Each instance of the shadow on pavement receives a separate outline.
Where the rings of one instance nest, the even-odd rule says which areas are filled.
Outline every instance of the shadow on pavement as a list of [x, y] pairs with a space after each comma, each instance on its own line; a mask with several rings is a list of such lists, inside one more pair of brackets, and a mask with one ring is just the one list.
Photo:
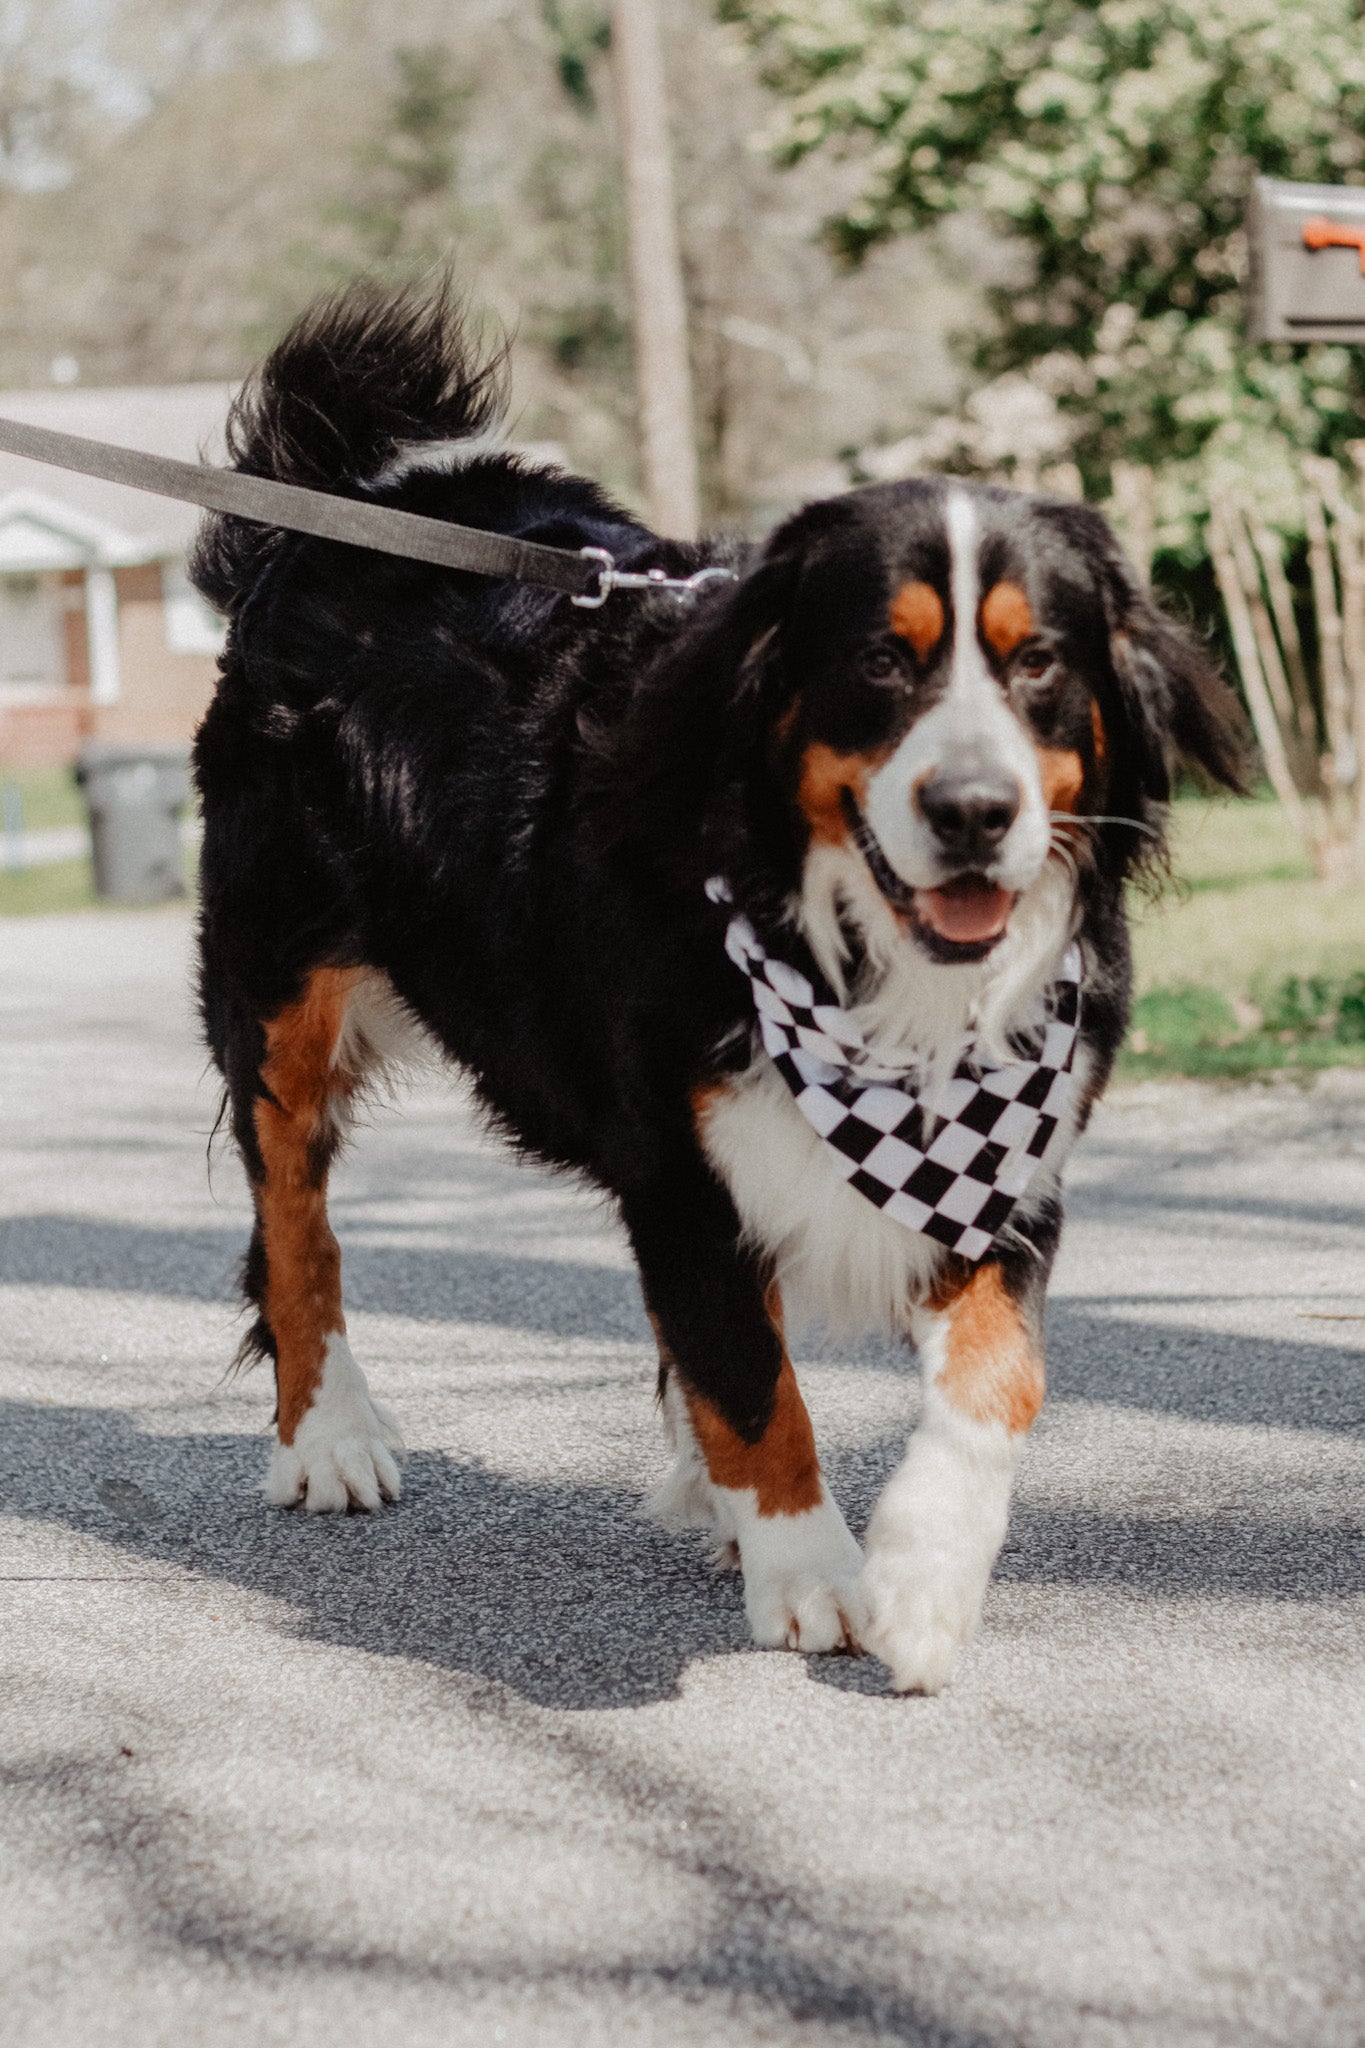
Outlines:
[[[1061, 1299], [1049, 1307], [1049, 1395], [1221, 1422], [1359, 1433], [1365, 1431], [1365, 1352], [1327, 1344], [1246, 1337], [1121, 1316]], [[518, 1254], [348, 1244], [344, 1249], [347, 1308], [410, 1317], [418, 1321], [473, 1323], [573, 1338], [650, 1342], [635, 1273], [585, 1261], [551, 1260]], [[0, 1284], [87, 1287], [166, 1298], [231, 1303], [236, 1300], [235, 1271], [245, 1238], [235, 1230], [176, 1231], [59, 1215], [33, 1215], [0, 1222]], [[861, 1366], [903, 1368], [902, 1355], [872, 1343], [852, 1353]]]
[[[675, 1696], [692, 1659], [747, 1647], [738, 1580], [707, 1571], [696, 1538], [666, 1535], [637, 1520], [631, 1500], [597, 1487], [520, 1484], [435, 1453], [411, 1458], [405, 1500], [380, 1518], [312, 1519], [265, 1509], [258, 1496], [264, 1442], [256, 1436], [147, 1437], [115, 1411], [0, 1402], [0, 1492], [9, 1515], [61, 1525], [115, 1547], [152, 1577], [184, 1568], [281, 1603], [284, 1612], [257, 1619], [308, 1641], [420, 1662], [462, 1679], [461, 1705], [491, 1714], [526, 1748], [543, 1752], [548, 1733], [534, 1709], [630, 1708]], [[359, 1942], [319, 1931], [316, 1915], [242, 1887], [237, 1867], [187, 1826], [183, 1807], [159, 1811], [156, 1786], [127, 1761], [38, 1756], [0, 1774], [0, 1796], [13, 1819], [24, 1807], [61, 1805], [86, 1862], [97, 1856], [110, 1889], [133, 1908], [153, 1947], [201, 1958], [292, 1996], [301, 1978], [463, 1994], [512, 1993], [573, 2003], [613, 1993], [636, 2012], [652, 1998], [689, 2008], [751, 2000], [757, 2039], [775, 2025], [926, 2048], [998, 2048], [997, 2038], [951, 2020], [913, 1990], [916, 1930], [902, 1927], [892, 1941], [774, 1874], [736, 1816], [659, 1756], [645, 1783], [591, 1721], [556, 1728], [554, 1756], [615, 1815], [648, 1820], [633, 1836], [635, 1878], [646, 1858], [673, 1870], [707, 1902], [676, 1940], [619, 1957], [559, 1953], [531, 1927], [512, 1953], [421, 1952], [392, 1939]]]
[[[306, 1638], [492, 1680], [535, 1704], [575, 1710], [634, 1707], [674, 1696], [692, 1659], [748, 1647], [739, 1580], [708, 1568], [699, 1535], [665, 1532], [639, 1518], [635, 1497], [601, 1486], [515, 1479], [435, 1451], [410, 1458], [403, 1502], [377, 1517], [316, 1518], [266, 1509], [258, 1495], [266, 1448], [261, 1437], [145, 1435], [115, 1410], [0, 1403], [0, 1486], [8, 1515], [65, 1526], [154, 1566], [188, 1570], [285, 1603]], [[1117, 1587], [1151, 1597], [1247, 1597], [1315, 1601], [1365, 1593], [1365, 1541], [1359, 1528], [1239, 1514], [1184, 1518], [1022, 1505], [1017, 1511], [997, 1575], [1018, 1584]], [[830, 1459], [831, 1483], [859, 1531], [903, 1448], [899, 1435]]]
[[[1122, 1185], [1090, 1184], [1067, 1190], [1067, 1211], [1070, 1216], [1106, 1220], [1117, 1212], [1141, 1211], [1143, 1227], [1152, 1228], [1153, 1219], [1169, 1213], [1171, 1230], [1181, 1234], [1189, 1229], [1189, 1218], [1236, 1217], [1322, 1228], [1339, 1227], [1358, 1229], [1365, 1225], [1365, 1209], [1360, 1204], [1310, 1201], [1264, 1195], [1237, 1196], [1221, 1191], [1191, 1193], [1164, 1186], [1146, 1189], [1126, 1180]], [[1143, 1154], [1140, 1162], [1150, 1170], [1149, 1156]]]
[[1048, 1399], [1074, 1399], [1222, 1424], [1365, 1434], [1365, 1352], [1329, 1343], [1253, 1337], [1116, 1314], [1061, 1299], [1048, 1308]]
[[[413, 1317], [417, 1320], [475, 1322], [568, 1336], [645, 1341], [650, 1337], [635, 1273], [594, 1263], [462, 1250], [380, 1247], [346, 1242], [343, 1230], [344, 1282], [348, 1308]], [[237, 1268], [247, 1242], [246, 1230], [157, 1228], [61, 1214], [37, 1214], [0, 1220], [0, 1285], [58, 1286], [129, 1291], [154, 1297], [237, 1304]]]
[[[811, 2040], [862, 2038], [920, 2048], [1005, 2048], [1005, 2038], [954, 2022], [908, 1988], [927, 1932], [908, 1914], [889, 1935], [856, 1910], [826, 1909], [772, 1869], [743, 1823], [658, 1757], [644, 1793], [638, 1769], [622, 1763], [589, 1726], [557, 1738], [555, 1755], [614, 1815], [633, 1820], [648, 1797], [648, 1830], [634, 1829], [634, 1883], [646, 1858], [705, 1894], [705, 1909], [667, 1945], [644, 1943], [626, 1957], [560, 1952], [531, 1923], [516, 1947], [463, 1953], [450, 1941], [444, 1954], [397, 1941], [356, 1940], [320, 1931], [316, 1914], [244, 1888], [231, 1861], [225, 1875], [214, 1845], [187, 1836], [184, 1808], [161, 1807], [147, 1781], [122, 1763], [40, 1758], [0, 1771], [0, 1792], [12, 1817], [30, 1807], [59, 1808], [65, 1840], [80, 1840], [83, 1861], [98, 1859], [105, 1882], [135, 1913], [153, 1953], [168, 1949], [226, 1967], [245, 1982], [273, 1981], [283, 1998], [294, 1997], [300, 1980], [345, 1985], [350, 1978], [394, 1994], [413, 1988], [442, 1990], [453, 1999], [495, 1992], [549, 1995], [543, 2028], [555, 2026], [555, 1994], [570, 1999], [563, 2039], [583, 2039], [583, 2001], [613, 1992], [633, 2019], [598, 2024], [590, 2039], [634, 2038], [651, 2000], [670, 2001], [693, 2014], [711, 2000], [728, 2020], [749, 2004], [758, 2040], [787, 2039], [794, 2024]], [[544, 1726], [530, 1723], [515, 1730], [529, 1745], [544, 1744]], [[954, 1972], [957, 1993], [975, 1973], [964, 1958]]]
[[298, 1631], [311, 1639], [494, 1679], [539, 1704], [582, 1709], [633, 1706], [676, 1695], [681, 1674], [693, 1658], [747, 1645], [739, 1580], [706, 1567], [697, 1536], [669, 1534], [640, 1519], [635, 1499], [595, 1486], [522, 1482], [436, 1452], [417, 1452], [407, 1461], [403, 1501], [377, 1516], [313, 1517], [266, 1508], [260, 1494], [267, 1445], [264, 1436], [146, 1436], [118, 1411], [4, 1402], [0, 1404], [0, 1493], [8, 1516], [60, 1524], [156, 1565], [187, 1569], [283, 1602], [296, 1611]]

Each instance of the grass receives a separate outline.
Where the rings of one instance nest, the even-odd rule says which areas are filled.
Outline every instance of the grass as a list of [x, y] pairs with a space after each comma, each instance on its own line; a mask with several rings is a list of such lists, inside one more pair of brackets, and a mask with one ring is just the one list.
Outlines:
[[[0, 864], [0, 915], [17, 915], [99, 908], [89, 860], [79, 859], [35, 866], [17, 873]], [[0, 788], [4, 791], [6, 822], [13, 816], [13, 794], [17, 790], [19, 798], [19, 814], [25, 831], [85, 824], [84, 799], [69, 769], [24, 770], [0, 768]]]
[[1155, 904], [1133, 904], [1137, 992], [1132, 1033], [1121, 1060], [1121, 1072], [1239, 1077], [1283, 1069], [1309, 1072], [1333, 1065], [1365, 1065], [1365, 883], [1327, 891], [1315, 876], [1277, 803], [1267, 798], [1238, 802], [1186, 798], [1173, 807], [1173, 866], [1180, 883]]
[[[159, 906], [128, 906], [111, 902], [95, 894], [91, 862], [83, 859], [34, 866], [18, 874], [0, 869], [0, 917], [82, 911], [99, 911], [106, 914], [118, 914], [127, 908], [146, 908]], [[197, 860], [195, 848], [185, 850], [185, 884], [187, 896], [169, 900], [167, 908], [193, 899], [197, 889]]]
[[104, 905], [94, 892], [92, 866], [87, 859], [33, 866], [18, 873], [0, 869], [0, 915], [32, 915], [112, 907]]
[[84, 801], [71, 770], [58, 768], [35, 770], [0, 768], [0, 786], [18, 789], [22, 802], [23, 824], [29, 830], [83, 824], [86, 816]]

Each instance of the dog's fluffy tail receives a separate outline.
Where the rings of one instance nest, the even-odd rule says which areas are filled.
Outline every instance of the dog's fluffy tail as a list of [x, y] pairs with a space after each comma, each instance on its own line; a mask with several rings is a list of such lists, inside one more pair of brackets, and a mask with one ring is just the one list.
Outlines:
[[[482, 352], [471, 343], [464, 314], [447, 279], [431, 290], [356, 284], [315, 304], [301, 317], [242, 388], [229, 414], [227, 437], [232, 465], [245, 473], [345, 494], [381, 473], [401, 449], [413, 444], [469, 438], [492, 428], [504, 409], [506, 351]], [[191, 567], [192, 580], [211, 603], [231, 617], [279, 541], [277, 531], [232, 518], [214, 517], [201, 534]]]

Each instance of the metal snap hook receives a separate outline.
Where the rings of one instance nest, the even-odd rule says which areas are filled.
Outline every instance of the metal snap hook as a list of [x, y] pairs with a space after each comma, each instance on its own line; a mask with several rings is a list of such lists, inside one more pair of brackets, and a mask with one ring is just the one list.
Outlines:
[[571, 603], [581, 608], [599, 609], [615, 589], [645, 589], [663, 591], [680, 598], [694, 594], [711, 582], [735, 580], [736, 571], [722, 565], [708, 565], [684, 578], [672, 577], [658, 567], [641, 572], [618, 570], [613, 556], [604, 548], [585, 546], [579, 550], [580, 555], [600, 565], [596, 589], [571, 597]]

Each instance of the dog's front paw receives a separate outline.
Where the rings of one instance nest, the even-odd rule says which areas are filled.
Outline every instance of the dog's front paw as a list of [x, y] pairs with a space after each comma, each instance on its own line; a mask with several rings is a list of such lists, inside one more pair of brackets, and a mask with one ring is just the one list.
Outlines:
[[936, 1694], [949, 1681], [959, 1652], [978, 1624], [993, 1564], [1006, 1534], [1010, 1481], [1016, 1454], [1014, 1445], [982, 1430], [966, 1436], [958, 1424], [952, 1432], [922, 1427], [912, 1440], [909, 1453], [878, 1502], [867, 1533], [867, 1562], [861, 1583], [868, 1617], [864, 1646], [886, 1663], [898, 1691]]
[[323, 1373], [313, 1397], [289, 1444], [278, 1443], [271, 1457], [265, 1485], [266, 1500], [277, 1506], [303, 1505], [308, 1512], [345, 1512], [350, 1506], [375, 1512], [384, 1500], [397, 1500], [401, 1493], [400, 1461], [405, 1451], [397, 1422], [388, 1409], [375, 1402], [343, 1336], [330, 1337]]
[[977, 1627], [985, 1588], [984, 1576], [975, 1572], [969, 1579], [946, 1558], [889, 1547], [871, 1547], [860, 1586], [866, 1613], [864, 1647], [886, 1664], [896, 1691], [934, 1695], [948, 1683], [959, 1652]]
[[862, 1644], [865, 1615], [860, 1579], [863, 1556], [833, 1500], [827, 1494], [818, 1506], [801, 1514], [747, 1515], [736, 1516], [744, 1583], [745, 1607], [753, 1637], [758, 1646], [818, 1653], [858, 1650]]

